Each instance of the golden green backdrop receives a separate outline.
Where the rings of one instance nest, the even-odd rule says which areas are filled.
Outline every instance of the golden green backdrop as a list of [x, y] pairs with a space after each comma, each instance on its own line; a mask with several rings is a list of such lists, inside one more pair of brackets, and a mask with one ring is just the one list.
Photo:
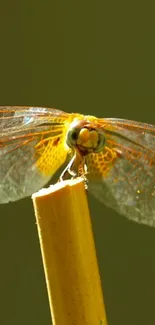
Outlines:
[[[34, 105], [54, 107], [70, 112], [78, 112], [105, 117], [120, 117], [142, 121], [155, 124], [155, 4], [150, 0], [146, 2], [134, 1], [113, 0], [109, 2], [100, 0], [92, 1], [41, 1], [31, 0], [23, 1], [16, 0], [12, 1], [1, 1], [0, 8], [0, 105]], [[148, 325], [155, 324], [155, 229], [138, 225], [129, 221], [91, 198], [90, 207], [105, 301], [109, 325]], [[51, 323], [39, 245], [31, 199], [29, 198], [14, 203], [0, 206], [0, 324], [7, 325], [50, 325]]]

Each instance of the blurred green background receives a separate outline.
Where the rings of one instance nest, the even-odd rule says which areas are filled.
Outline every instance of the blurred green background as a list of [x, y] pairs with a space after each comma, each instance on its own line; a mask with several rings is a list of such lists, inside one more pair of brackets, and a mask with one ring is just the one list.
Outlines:
[[[54, 107], [69, 112], [79, 112], [104, 117], [119, 117], [137, 120], [155, 124], [155, 3], [150, 0], [146, 2], [116, 0], [108, 1], [49, 1], [31, 0], [21, 1], [17, 0], [11, 1], [1, 0], [0, 7], [0, 105], [34, 105]], [[90, 207], [106, 307], [109, 325], [148, 325], [155, 324], [155, 229], [133, 223], [91, 198]], [[0, 206], [0, 324], [5, 325], [50, 325], [51, 322], [39, 244], [31, 199], [27, 198], [18, 202]]]

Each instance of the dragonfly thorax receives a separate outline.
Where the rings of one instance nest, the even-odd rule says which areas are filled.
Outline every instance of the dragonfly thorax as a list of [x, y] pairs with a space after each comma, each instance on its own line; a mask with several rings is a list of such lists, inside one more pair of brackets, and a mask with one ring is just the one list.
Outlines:
[[86, 155], [93, 152], [98, 152], [102, 151], [104, 146], [105, 146], [105, 136], [102, 130], [92, 126], [89, 122], [83, 121], [78, 121], [75, 123], [71, 124], [70, 128], [67, 134], [66, 141], [67, 145], [71, 148], [74, 149], [78, 149], [79, 151], [82, 155]]

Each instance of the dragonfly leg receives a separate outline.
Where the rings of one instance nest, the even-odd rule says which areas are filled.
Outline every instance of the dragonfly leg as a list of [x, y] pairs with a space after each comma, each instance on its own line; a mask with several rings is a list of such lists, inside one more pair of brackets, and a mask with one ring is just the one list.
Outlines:
[[72, 168], [74, 164], [75, 158], [76, 160], [75, 154], [72, 159], [70, 161], [66, 167], [63, 171], [59, 178], [59, 181], [62, 181], [71, 177], [74, 178], [78, 176], [76, 171], [72, 169]]
[[86, 177], [87, 172], [87, 168], [85, 163], [85, 159], [82, 157], [81, 157], [75, 153], [75, 154], [67, 166], [63, 171], [59, 179], [59, 181], [62, 181], [69, 178], [75, 178], [79, 176], [81, 176], [82, 177], [84, 181], [86, 191], [88, 188], [88, 181]]

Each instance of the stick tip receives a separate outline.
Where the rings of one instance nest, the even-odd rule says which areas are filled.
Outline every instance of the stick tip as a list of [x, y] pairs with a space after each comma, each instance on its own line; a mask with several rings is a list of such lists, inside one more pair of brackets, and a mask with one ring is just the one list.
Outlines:
[[79, 177], [76, 177], [78, 178], [68, 180], [60, 181], [62, 182], [57, 182], [57, 183], [53, 185], [53, 184], [51, 185], [47, 188], [43, 188], [41, 189], [37, 192], [32, 194], [32, 200], [36, 198], [44, 196], [55, 192], [58, 191], [63, 188], [68, 187], [68, 186], [71, 187], [75, 186], [81, 183], [83, 183], [83, 178]]

